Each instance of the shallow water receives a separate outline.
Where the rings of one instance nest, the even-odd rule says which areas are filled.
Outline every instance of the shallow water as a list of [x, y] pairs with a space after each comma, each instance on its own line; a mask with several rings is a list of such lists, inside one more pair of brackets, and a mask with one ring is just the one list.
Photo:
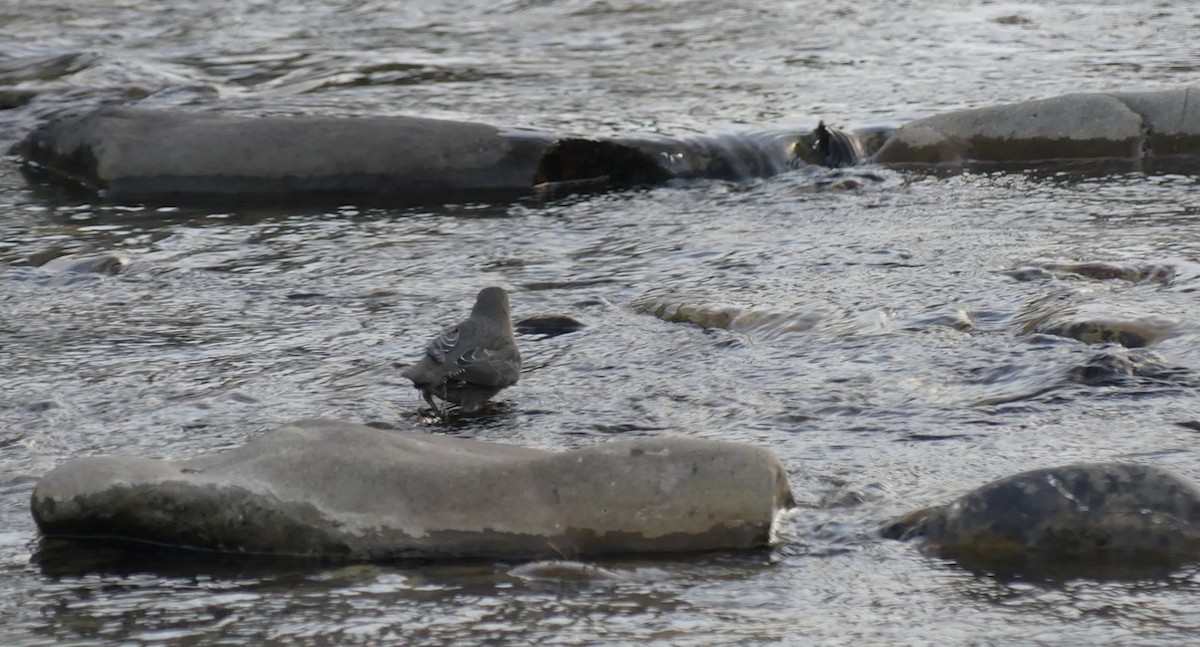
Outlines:
[[[52, 187], [29, 186], [10, 160], [0, 170], [0, 603], [2, 644], [165, 644], [594, 643], [979, 644], [1181, 644], [1200, 630], [1200, 572], [1193, 568], [1120, 577], [1003, 579], [923, 556], [915, 545], [879, 540], [877, 529], [893, 517], [1019, 470], [1085, 460], [1135, 460], [1167, 465], [1200, 480], [1196, 461], [1200, 194], [1197, 177], [1154, 172], [922, 174], [804, 169], [749, 184], [702, 182], [552, 201], [428, 208], [197, 209], [108, 204]], [[0, 147], [6, 148], [46, 115], [106, 101], [214, 107], [251, 114], [404, 114], [458, 118], [577, 134], [724, 132], [738, 125], [888, 125], [945, 110], [1080, 91], [1169, 89], [1193, 82], [1200, 60], [1192, 46], [1200, 16], [1188, 6], [1156, 3], [608, 2], [239, 2], [225, 3], [41, 2], [0, 5], [0, 105]], [[768, 445], [781, 455], [800, 506], [780, 547], [757, 554], [596, 561], [618, 577], [585, 583], [522, 578], [506, 563], [347, 566], [227, 563], [219, 559], [42, 547], [27, 509], [38, 476], [68, 458], [105, 453], [182, 458], [234, 446], [293, 419], [315, 415], [559, 449], [641, 434], [720, 438]], [[487, 283], [511, 288], [514, 316], [569, 314], [588, 327], [560, 337], [519, 339], [528, 370], [487, 415], [441, 426], [420, 417], [417, 394], [398, 374], [440, 326], [458, 318]], [[1063, 336], [1077, 316], [1143, 323], [1146, 345], [1136, 348]], [[728, 329], [655, 317], [661, 305], [742, 314]], [[1107, 262], [1126, 271], [1116, 278], [1072, 272], [1078, 262]]]

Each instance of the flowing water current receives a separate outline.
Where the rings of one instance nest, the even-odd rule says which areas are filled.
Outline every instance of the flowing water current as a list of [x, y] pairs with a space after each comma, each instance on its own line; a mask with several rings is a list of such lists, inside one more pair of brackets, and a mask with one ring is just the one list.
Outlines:
[[[1200, 194], [1197, 176], [1131, 168], [1100, 172], [920, 173], [880, 169], [803, 169], [745, 184], [707, 181], [546, 201], [388, 209], [353, 205], [279, 209], [118, 204], [25, 180], [12, 157], [0, 164], [0, 645], [399, 644], [1189, 644], [1200, 631], [1200, 569], [1185, 566], [1159, 575], [1007, 578], [965, 569], [878, 534], [891, 518], [1017, 471], [1078, 461], [1129, 460], [1167, 466], [1200, 480], [1200, 435]], [[1129, 2], [561, 1], [233, 0], [229, 2], [0, 1], [0, 147], [6, 149], [47, 116], [105, 102], [250, 114], [413, 115], [462, 119], [579, 135], [724, 133], [746, 125], [811, 129], [819, 119], [843, 127], [891, 125], [937, 112], [1083, 91], [1176, 89], [1197, 81], [1200, 14], [1190, 3]], [[180, 459], [234, 447], [292, 420], [312, 415], [560, 450], [636, 435], [716, 438], [769, 446], [783, 459], [799, 506], [779, 547], [759, 553], [594, 561], [606, 578], [540, 578], [505, 562], [367, 565], [236, 562], [201, 556], [42, 546], [27, 506], [38, 477], [69, 458], [108, 453]], [[443, 424], [421, 417], [418, 394], [398, 374], [440, 327], [461, 317], [483, 285], [509, 288], [515, 318], [565, 314], [587, 325], [571, 335], [518, 337], [527, 370], [485, 415]], [[1108, 343], [1055, 323], [1077, 317], [1128, 323], [1137, 339]]]

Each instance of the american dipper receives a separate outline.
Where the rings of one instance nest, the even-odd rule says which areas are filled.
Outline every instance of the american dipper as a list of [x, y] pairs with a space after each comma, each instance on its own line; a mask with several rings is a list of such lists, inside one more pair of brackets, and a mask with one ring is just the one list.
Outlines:
[[464, 413], [474, 413], [485, 402], [501, 390], [516, 383], [521, 369], [521, 358], [514, 339], [507, 292], [500, 287], [487, 287], [480, 291], [469, 317], [458, 324], [448, 327], [428, 342], [423, 358], [402, 372], [403, 376], [413, 381], [431, 407], [440, 412], [445, 413], [433, 400], [435, 396], [447, 402], [459, 405]]

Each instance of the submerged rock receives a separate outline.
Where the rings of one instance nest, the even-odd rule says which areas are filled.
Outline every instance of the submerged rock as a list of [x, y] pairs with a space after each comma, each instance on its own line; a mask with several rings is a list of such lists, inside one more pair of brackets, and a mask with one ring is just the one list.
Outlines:
[[1133, 283], [1149, 282], [1153, 283], [1168, 284], [1173, 280], [1176, 274], [1176, 269], [1170, 265], [1146, 262], [1071, 261], [1044, 261], [1007, 271], [1006, 274], [1019, 281], [1042, 280], [1054, 277], [1091, 279], [1100, 281], [1121, 280]]
[[92, 274], [113, 276], [120, 273], [130, 262], [129, 258], [120, 254], [108, 253], [95, 253], [97, 254], [67, 255], [54, 258], [41, 265], [42, 270], [51, 274]]
[[567, 315], [541, 315], [529, 317], [513, 323], [515, 333], [526, 335], [539, 335], [545, 338], [560, 336], [581, 330], [587, 325]]
[[[1042, 100], [953, 112], [918, 120], [893, 130], [890, 126], [839, 132], [820, 123], [811, 131], [783, 128], [676, 137], [645, 133], [611, 138], [585, 138], [475, 123], [402, 116], [347, 118], [320, 116], [254, 117], [165, 109], [112, 107], [54, 118], [24, 138], [13, 150], [34, 178], [64, 179], [114, 201], [171, 202], [253, 201], [310, 203], [314, 200], [401, 203], [472, 199], [497, 200], [656, 185], [671, 179], [703, 178], [742, 181], [773, 176], [808, 164], [837, 168], [869, 162], [888, 165], [991, 164], [1026, 167], [1067, 160], [1116, 160], [1140, 164], [1145, 160], [1188, 159], [1200, 155], [1200, 99], [1192, 88], [1163, 92], [1066, 95]], [[852, 188], [860, 184], [857, 178], [842, 178], [825, 188]]]
[[1117, 346], [1108, 346], [1096, 350], [1085, 359], [1071, 366], [1068, 372], [1068, 378], [1073, 382], [1089, 386], [1101, 386], [1125, 384], [1132, 378], [1140, 378], [1145, 382], [1162, 387], [1173, 386], [1183, 389], [1195, 388], [1195, 379], [1186, 368], [1169, 365], [1163, 357], [1144, 348], [1128, 349]]
[[1126, 463], [1095, 463], [1039, 469], [996, 480], [966, 494], [949, 503], [910, 513], [885, 529], [884, 536], [897, 539], [919, 538], [935, 553], [974, 562], [1000, 561], [1034, 555], [1085, 558], [1138, 555], [1162, 558], [1200, 558], [1200, 488], [1174, 471], [1149, 465]]
[[707, 328], [716, 328], [745, 333], [783, 334], [810, 330], [828, 316], [827, 312], [817, 311], [806, 313], [790, 313], [770, 312], [744, 307], [728, 305], [707, 305], [666, 298], [649, 297], [632, 304], [635, 311], [652, 315], [667, 322], [692, 324]]
[[1182, 324], [1178, 319], [1155, 313], [1140, 313], [1131, 310], [1132, 306], [1098, 300], [1097, 295], [1058, 290], [1035, 299], [1013, 317], [1020, 334], [1043, 334], [1072, 339], [1088, 344], [1118, 344], [1127, 348], [1140, 348], [1153, 345], [1178, 331]]
[[519, 579], [532, 582], [579, 583], [617, 582], [628, 579], [619, 572], [592, 564], [575, 561], [558, 559], [560, 560], [545, 560], [521, 564], [509, 570], [508, 574]]
[[1179, 322], [1162, 316], [1150, 315], [1125, 319], [1107, 316], [1101, 313], [1071, 313], [1044, 321], [1026, 331], [1052, 335], [1073, 339], [1089, 344], [1115, 343], [1128, 348], [1141, 348], [1154, 344], [1178, 328]]
[[636, 552], [668, 552], [750, 548], [770, 544], [777, 513], [793, 504], [784, 469], [772, 451], [742, 444], [680, 438], [647, 438], [611, 442], [564, 453], [418, 433], [392, 432], [337, 421], [317, 419], [295, 422], [228, 452], [181, 461], [118, 457], [83, 458], [60, 465], [40, 481], [32, 496], [32, 513], [45, 536], [113, 538], [216, 551], [369, 560], [420, 557], [547, 557]]

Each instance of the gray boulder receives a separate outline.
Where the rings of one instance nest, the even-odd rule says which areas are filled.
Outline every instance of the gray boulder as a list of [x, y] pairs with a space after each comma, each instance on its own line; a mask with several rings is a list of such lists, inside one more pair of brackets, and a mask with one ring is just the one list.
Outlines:
[[326, 200], [407, 203], [453, 199], [510, 199], [526, 195], [552, 196], [564, 193], [657, 184], [673, 178], [712, 178], [739, 180], [775, 175], [802, 163], [825, 163], [855, 156], [847, 147], [848, 138], [827, 129], [806, 133], [783, 131], [675, 138], [652, 135], [614, 139], [565, 138], [534, 131], [500, 128], [485, 124], [400, 116], [351, 118], [319, 116], [249, 117], [206, 112], [107, 107], [92, 111], [55, 118], [31, 133], [13, 149], [33, 175], [61, 179], [98, 191], [111, 201], [194, 202], [233, 197], [269, 202]]
[[370, 560], [414, 557], [556, 557], [615, 553], [744, 549], [771, 544], [776, 515], [793, 504], [784, 469], [772, 451], [742, 444], [681, 438], [649, 438], [610, 442], [563, 453], [420, 433], [387, 431], [330, 420], [297, 421], [233, 450], [194, 459], [175, 461], [122, 457], [97, 457], [72, 460], [47, 473], [33, 492], [31, 512], [45, 536], [116, 538], [215, 551]]
[[1140, 93], [1080, 93], [1027, 102], [951, 112], [914, 121], [899, 128], [874, 156], [873, 161], [884, 164], [1020, 163], [1092, 159], [1136, 160], [1200, 154], [1200, 89], [1186, 88], [1180, 90]]
[[918, 510], [900, 519], [884, 530], [884, 536], [900, 539], [920, 538], [931, 551], [969, 562], [992, 562], [1032, 556], [1055, 558], [1137, 557], [1141, 558], [1200, 559], [1200, 488], [1174, 471], [1149, 465], [1122, 463], [1074, 464], [1030, 471], [990, 482], [944, 505]]
[[53, 120], [27, 137], [15, 150], [34, 168], [97, 190], [113, 200], [168, 199], [192, 196], [246, 196], [311, 198], [315, 193], [347, 198], [403, 195], [410, 199], [458, 192], [489, 193], [528, 192], [541, 155], [555, 138], [541, 133], [502, 129], [482, 124], [404, 117], [369, 117], [353, 119], [318, 116], [259, 118], [207, 113], [110, 107]]

